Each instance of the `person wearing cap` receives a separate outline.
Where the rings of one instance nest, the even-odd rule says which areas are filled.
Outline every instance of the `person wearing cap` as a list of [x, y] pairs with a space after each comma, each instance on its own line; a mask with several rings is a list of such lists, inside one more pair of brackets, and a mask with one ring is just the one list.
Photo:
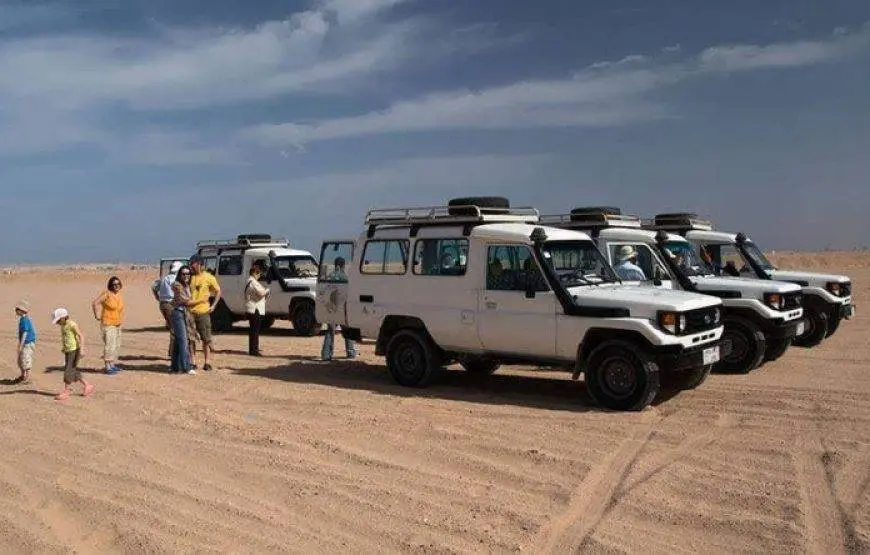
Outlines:
[[119, 360], [122, 338], [122, 324], [124, 312], [124, 302], [121, 292], [123, 286], [121, 280], [116, 276], [112, 276], [108, 281], [106, 290], [101, 293], [92, 303], [92, 308], [95, 319], [100, 322], [102, 337], [104, 345], [104, 357], [106, 375], [114, 375], [120, 370], [117, 364]]
[[175, 342], [174, 331], [171, 320], [172, 316], [174, 294], [173, 288], [178, 272], [184, 265], [182, 261], [173, 261], [169, 269], [169, 273], [157, 281], [152, 289], [155, 297], [159, 304], [159, 309], [164, 319], [170, 335], [170, 339], [168, 353], [169, 359], [172, 360]]
[[617, 250], [616, 257], [618, 263], [614, 265], [614, 269], [619, 277], [625, 281], [644, 281], [647, 279], [643, 271], [636, 263], [638, 254], [634, 246], [628, 245], [622, 245]]
[[20, 372], [20, 376], [16, 381], [19, 383], [30, 384], [30, 374], [33, 364], [33, 358], [37, 336], [36, 332], [29, 314], [31, 309], [28, 301], [22, 300], [15, 305], [15, 313], [19, 317], [17, 362]]
[[79, 326], [71, 318], [66, 308], [56, 308], [52, 314], [52, 323], [61, 327], [62, 350], [65, 359], [64, 370], [64, 390], [56, 396], [56, 400], [63, 401], [70, 397], [70, 387], [73, 383], [80, 382], [83, 386], [83, 396], [90, 396], [95, 387], [84, 380], [78, 366], [82, 354], [83, 338]]
[[216, 278], [204, 269], [204, 260], [198, 255], [193, 255], [190, 260], [190, 266], [193, 273], [190, 285], [191, 295], [194, 302], [190, 309], [197, 333], [202, 343], [204, 358], [203, 370], [208, 371], [213, 370], [209, 360], [212, 349], [211, 313], [216, 309], [221, 297], [221, 291]]

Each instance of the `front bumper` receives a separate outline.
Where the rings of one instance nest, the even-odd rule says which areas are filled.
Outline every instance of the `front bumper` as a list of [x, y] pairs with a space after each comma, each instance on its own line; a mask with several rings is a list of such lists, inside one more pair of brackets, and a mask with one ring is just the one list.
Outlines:
[[[726, 339], [719, 340], [696, 347], [687, 348], [667, 349], [660, 352], [656, 353], [656, 361], [661, 371], [665, 372], [674, 371], [678, 371], [696, 368], [717, 362], [721, 360], [731, 352], [732, 348], [731, 340]], [[718, 348], [718, 359], [712, 362], [705, 362], [705, 356], [710, 356], [710, 351], [714, 348]]]
[[851, 304], [843, 304], [840, 306], [839, 313], [840, 318], [850, 320], [854, 317], [856, 313], [856, 309], [855, 305], [850, 303]]
[[786, 321], [778, 320], [764, 330], [764, 334], [767, 339], [792, 339], [799, 335], [798, 330], [799, 327], [804, 327], [805, 323], [803, 319], [796, 319], [798, 320]]

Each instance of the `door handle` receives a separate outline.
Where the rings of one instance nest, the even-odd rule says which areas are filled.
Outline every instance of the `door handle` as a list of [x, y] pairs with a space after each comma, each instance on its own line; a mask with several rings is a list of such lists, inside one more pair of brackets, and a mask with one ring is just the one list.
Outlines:
[[485, 300], [485, 307], [490, 310], [494, 310], [498, 308], [498, 303], [494, 301]]
[[359, 297], [359, 301], [363, 303], [373, 303], [374, 299], [373, 295], [360, 295]]

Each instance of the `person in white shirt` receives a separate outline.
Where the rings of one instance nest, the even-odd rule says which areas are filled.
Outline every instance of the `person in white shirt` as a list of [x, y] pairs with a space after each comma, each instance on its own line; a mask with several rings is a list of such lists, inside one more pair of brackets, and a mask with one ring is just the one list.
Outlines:
[[158, 302], [160, 311], [164, 318], [170, 334], [170, 338], [168, 354], [169, 359], [172, 360], [173, 351], [175, 342], [174, 333], [171, 321], [174, 295], [172, 285], [176, 280], [177, 274], [183, 265], [182, 261], [174, 261], [171, 265], [168, 274], [162, 278], [155, 281], [152, 285], [152, 292], [155, 298]]
[[270, 291], [259, 282], [262, 274], [262, 270], [260, 266], [255, 264], [251, 268], [245, 290], [245, 308], [249, 323], [249, 347], [248, 351], [250, 356], [261, 356], [259, 348], [259, 338], [262, 319], [266, 313], [266, 300]]
[[[332, 360], [334, 349], [334, 341], [336, 325], [332, 324], [327, 324], [327, 328], [322, 347], [321, 360], [326, 361]], [[327, 277], [328, 282], [341, 283], [347, 283], [348, 279], [345, 269], [345, 261], [343, 257], [337, 257], [334, 262], [334, 269]], [[356, 357], [358, 353], [354, 341], [344, 336], [346, 355], [348, 359], [352, 359]]]
[[647, 279], [642, 269], [636, 265], [637, 255], [636, 249], [630, 245], [623, 245], [618, 248], [616, 257], [618, 261], [614, 268], [620, 279], [627, 281], [644, 281]]

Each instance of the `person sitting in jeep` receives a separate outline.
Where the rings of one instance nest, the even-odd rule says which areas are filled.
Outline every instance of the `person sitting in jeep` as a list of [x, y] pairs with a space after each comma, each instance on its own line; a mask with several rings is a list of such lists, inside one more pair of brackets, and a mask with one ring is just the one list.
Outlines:
[[643, 271], [636, 263], [638, 254], [636, 249], [630, 245], [622, 245], [617, 252], [617, 258], [618, 262], [614, 266], [616, 273], [622, 280], [629, 281], [646, 281], [646, 277]]

